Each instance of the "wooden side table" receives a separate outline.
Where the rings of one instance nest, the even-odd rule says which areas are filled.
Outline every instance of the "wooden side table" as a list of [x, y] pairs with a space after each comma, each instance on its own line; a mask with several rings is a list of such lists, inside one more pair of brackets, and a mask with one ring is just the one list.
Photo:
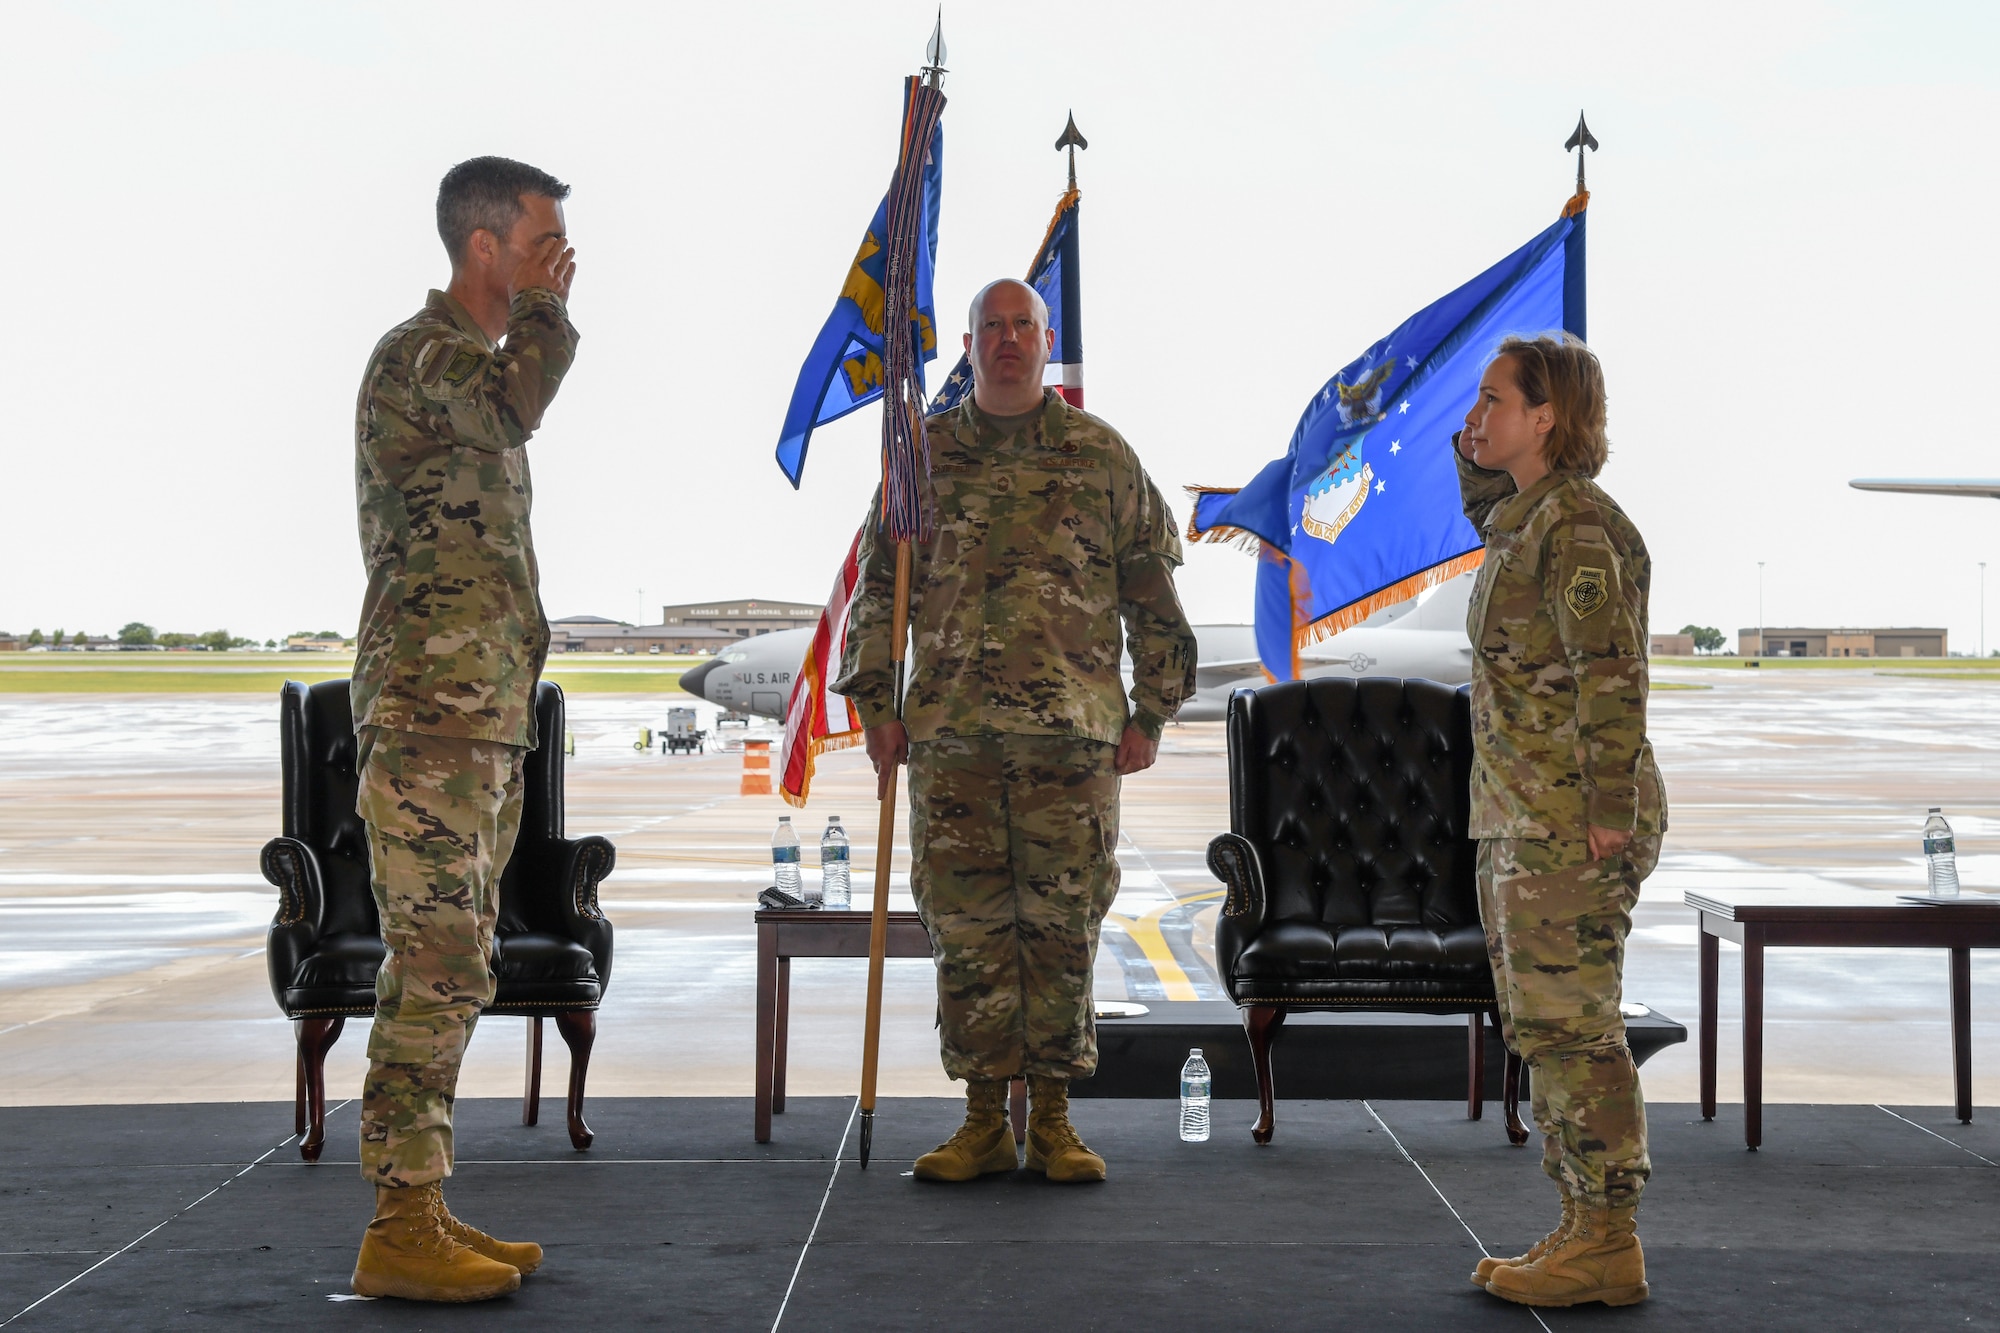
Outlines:
[[1719, 981], [1719, 941], [1726, 938], [1742, 946], [1743, 1060], [1746, 1145], [1753, 1150], [1761, 1145], [1764, 972], [1764, 950], [1784, 946], [1942, 948], [1951, 951], [1951, 1003], [1957, 1118], [1971, 1122], [1970, 949], [2000, 947], [2000, 907], [1981, 905], [1928, 906], [1905, 903], [1879, 890], [1780, 890], [1687, 891], [1683, 900], [1698, 913], [1700, 929], [1700, 1087], [1703, 1119], [1712, 1121], [1716, 1107], [1717, 1016]]
[[[792, 958], [866, 958], [869, 950], [870, 914], [867, 910], [815, 909], [759, 909], [755, 913], [758, 940], [754, 1135], [758, 1144], [771, 1141], [771, 1116], [784, 1110], [790, 971]], [[930, 940], [917, 911], [889, 911], [886, 957], [932, 957]]]

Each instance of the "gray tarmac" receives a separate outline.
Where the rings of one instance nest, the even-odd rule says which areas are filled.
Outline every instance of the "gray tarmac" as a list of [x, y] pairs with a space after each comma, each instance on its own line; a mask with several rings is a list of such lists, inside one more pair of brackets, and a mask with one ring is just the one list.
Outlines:
[[[276, 700], [237, 695], [15, 695], [0, 697], [0, 1105], [289, 1100], [292, 1040], [265, 983], [261, 942], [276, 896], [256, 872], [257, 849], [277, 831]], [[2000, 683], [1835, 671], [1660, 670], [1659, 681], [1713, 687], [1656, 693], [1652, 725], [1673, 808], [1666, 853], [1639, 906], [1628, 971], [1627, 997], [1694, 1024], [1696, 928], [1680, 897], [1687, 888], [1836, 885], [1911, 892], [1923, 882], [1918, 834], [1926, 806], [1942, 805], [1954, 822], [1968, 889], [2000, 889]], [[602, 1017], [590, 1088], [594, 1096], [746, 1096], [751, 1087], [755, 893], [768, 878], [768, 839], [783, 802], [739, 795], [740, 753], [671, 758], [632, 749], [639, 726], [658, 726], [686, 696], [572, 695], [569, 830], [611, 837], [620, 857], [602, 898], [619, 931], [619, 964]], [[1934, 952], [1781, 950], [1768, 960], [1766, 1096], [1771, 1102], [1944, 1104], [1951, 1088], [1946, 957]], [[1157, 1003], [1218, 997], [1211, 942], [1220, 889], [1202, 864], [1207, 839], [1227, 826], [1225, 753], [1220, 723], [1170, 728], [1157, 769], [1126, 784], [1123, 889], [1099, 959], [1099, 996]], [[794, 1096], [851, 1094], [858, 1082], [865, 963], [829, 960], [795, 966], [790, 1088]], [[889, 962], [881, 1091], [888, 1096], [950, 1096], [935, 1054], [931, 976], [924, 960]], [[809, 833], [836, 812], [855, 833], [858, 884], [868, 884], [873, 863], [873, 785], [860, 753], [824, 756], [810, 809], [794, 818]], [[518, 1095], [522, 1021], [494, 1018], [474, 1043], [460, 1091], [472, 1097]], [[1974, 955], [1975, 1100], [2000, 1101], [2000, 1043], [1988, 1018], [2000, 993], [2000, 960]], [[1696, 1099], [1693, 1045], [1662, 1052], [1643, 1071], [1650, 1100]], [[1721, 1098], [1738, 1098], [1734, 948], [1724, 945]], [[330, 1088], [359, 1087], [363, 1041], [352, 1029], [329, 1057]], [[898, 846], [892, 901], [907, 903], [906, 848]], [[563, 1047], [551, 1039], [546, 1088], [562, 1086]]]

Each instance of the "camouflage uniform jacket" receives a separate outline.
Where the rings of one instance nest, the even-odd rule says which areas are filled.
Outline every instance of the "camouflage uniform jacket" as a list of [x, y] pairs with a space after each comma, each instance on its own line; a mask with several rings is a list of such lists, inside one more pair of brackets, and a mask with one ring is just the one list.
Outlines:
[[[1116, 745], [1128, 723], [1154, 738], [1194, 689], [1195, 639], [1177, 598], [1172, 573], [1183, 557], [1174, 518], [1125, 439], [1105, 423], [1046, 390], [1044, 406], [1023, 428], [1005, 436], [968, 396], [960, 405], [926, 419], [936, 523], [932, 538], [912, 545], [910, 676], [903, 717], [912, 741], [978, 734], [1072, 735]], [[853, 604], [837, 690], [853, 701], [866, 727], [896, 720], [891, 655], [895, 547], [879, 530], [879, 491], [859, 552], [862, 580]], [[1135, 673], [1129, 713], [1121, 679], [1120, 616]]]
[[1666, 829], [1665, 795], [1646, 733], [1649, 557], [1637, 528], [1596, 482], [1572, 473], [1551, 473], [1520, 493], [1508, 473], [1481, 470], [1456, 452], [1465, 513], [1484, 536], [1486, 552], [1469, 606], [1467, 630], [1474, 647], [1471, 704], [1475, 744], [1470, 835], [1475, 838], [1585, 839], [1587, 823], [1644, 836]]
[[385, 335], [372, 354], [359, 396], [356, 433], [356, 484], [361, 544], [368, 578], [351, 693], [355, 725], [532, 747], [536, 744], [532, 700], [549, 642], [529, 524], [532, 490], [525, 445], [573, 359], [578, 336], [554, 292], [530, 288], [511, 302], [505, 346], [495, 347], [459, 302], [434, 289], [420, 312]]

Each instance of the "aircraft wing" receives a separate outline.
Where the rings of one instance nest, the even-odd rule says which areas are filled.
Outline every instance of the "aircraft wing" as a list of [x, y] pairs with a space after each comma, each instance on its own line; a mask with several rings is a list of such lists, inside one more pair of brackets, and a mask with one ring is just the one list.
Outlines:
[[1197, 689], [1209, 689], [1229, 684], [1246, 678], [1262, 676], [1263, 670], [1261, 659], [1254, 657], [1223, 661], [1200, 661], [1197, 666], [1196, 677]]
[[1850, 487], [1860, 490], [1897, 493], [1967, 496], [2000, 498], [2000, 479], [1950, 479], [1863, 478], [1850, 481]]

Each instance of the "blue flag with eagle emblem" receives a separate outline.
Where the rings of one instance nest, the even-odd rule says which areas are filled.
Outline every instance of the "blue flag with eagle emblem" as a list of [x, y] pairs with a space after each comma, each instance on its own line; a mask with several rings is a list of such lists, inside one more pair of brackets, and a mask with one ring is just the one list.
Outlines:
[[1197, 487], [1189, 534], [1195, 540], [1257, 539], [1261, 545], [1255, 616], [1259, 654], [1266, 671], [1278, 681], [1298, 678], [1298, 650], [1482, 563], [1482, 539], [1463, 514], [1451, 441], [1473, 399], [1480, 375], [1503, 337], [1561, 330], [1585, 336], [1584, 242], [1586, 193], [1578, 193], [1555, 224], [1487, 271], [1414, 315], [1330, 379], [1312, 398], [1296, 426], [1287, 452], [1239, 490]]
[[[803, 363], [787, 411], [775, 457], [793, 487], [799, 487], [812, 430], [878, 400], [882, 396], [884, 305], [888, 197], [886, 193], [870, 223], [835, 304]], [[938, 237], [943, 133], [941, 123], [934, 132], [924, 165], [914, 307], [909, 313], [909, 334], [921, 364], [936, 358], [933, 277]]]

